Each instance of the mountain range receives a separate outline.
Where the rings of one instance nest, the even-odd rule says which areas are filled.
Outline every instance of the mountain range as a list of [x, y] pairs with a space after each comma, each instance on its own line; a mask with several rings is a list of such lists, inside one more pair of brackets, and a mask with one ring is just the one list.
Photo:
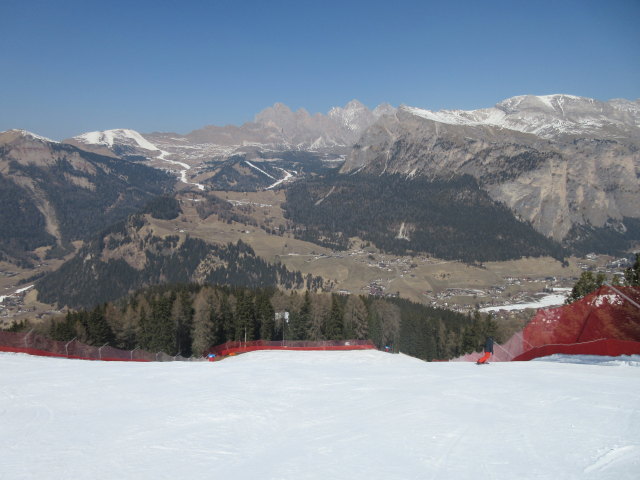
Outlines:
[[[309, 175], [339, 174], [344, 177], [365, 174], [371, 176], [398, 175], [406, 179], [446, 180], [470, 175], [495, 203], [505, 205], [519, 221], [528, 223], [541, 234], [580, 253], [589, 250], [625, 250], [640, 239], [640, 100], [615, 99], [606, 102], [570, 95], [524, 96], [509, 98], [492, 107], [472, 111], [454, 110], [432, 111], [414, 107], [381, 105], [372, 110], [355, 100], [322, 114], [311, 114], [302, 109], [294, 111], [279, 103], [258, 113], [252, 121], [239, 126], [207, 126], [186, 134], [156, 132], [144, 134], [128, 129], [88, 132], [58, 143], [27, 132], [11, 131], [0, 134], [0, 169], [5, 195], [16, 199], [26, 195], [12, 210], [33, 211], [34, 215], [26, 215], [35, 226], [41, 234], [22, 246], [27, 250], [76, 238], [74, 223], [63, 219], [62, 206], [77, 203], [79, 198], [102, 198], [87, 218], [95, 221], [102, 207], [110, 220], [125, 218], [116, 212], [130, 213], [152, 195], [171, 189], [169, 179], [155, 176], [159, 169], [173, 171], [181, 178], [180, 188], [247, 190], [284, 187]], [[75, 194], [52, 199], [47, 192], [56, 185]], [[108, 178], [110, 196], [97, 195]], [[7, 239], [5, 249], [19, 250], [15, 239]]]
[[[507, 99], [490, 108], [469, 111], [459, 110], [431, 111], [414, 107], [381, 105], [372, 110], [355, 100], [322, 114], [311, 115], [303, 109], [294, 112], [284, 105], [277, 104], [259, 113], [254, 120], [241, 126], [205, 127], [185, 135], [166, 133], [139, 134], [125, 130], [84, 134], [69, 140], [86, 148], [105, 147], [116, 155], [127, 149], [131, 155], [157, 159], [166, 151], [166, 157], [196, 166], [209, 161], [217, 166], [228, 158], [277, 161], [281, 152], [312, 152], [317, 155], [334, 155], [330, 159], [345, 158], [341, 173], [400, 174], [407, 177], [447, 178], [465, 174], [473, 176], [494, 200], [508, 206], [518, 218], [531, 223], [538, 232], [567, 245], [577, 245], [604, 229], [624, 236], [640, 216], [640, 100], [615, 99], [606, 102], [570, 95], [524, 95]], [[225, 185], [215, 181], [218, 188]]]

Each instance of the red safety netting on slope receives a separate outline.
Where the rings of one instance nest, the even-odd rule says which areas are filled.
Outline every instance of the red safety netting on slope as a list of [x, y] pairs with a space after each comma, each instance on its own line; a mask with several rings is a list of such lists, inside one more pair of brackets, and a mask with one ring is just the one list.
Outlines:
[[602, 286], [596, 291], [569, 305], [552, 309], [540, 310], [532, 320], [523, 330], [523, 339], [530, 348], [553, 344], [571, 344], [588, 342], [603, 339], [613, 339], [640, 342], [640, 287], [618, 287]]
[[[617, 356], [627, 354], [640, 354], [640, 288], [603, 286], [594, 292], [571, 304], [555, 308], [541, 309], [523, 330], [501, 345], [495, 344], [491, 361], [527, 360], [556, 353]], [[476, 361], [482, 354], [477, 352], [454, 359], [458, 361]]]
[[307, 351], [320, 350], [352, 350], [375, 349], [374, 344], [368, 340], [351, 340], [329, 341], [273, 341], [258, 340], [249, 342], [232, 341], [210, 348], [209, 353], [219, 356], [224, 356], [260, 350], [303, 350]]
[[75, 340], [65, 342], [55, 340], [39, 335], [34, 332], [18, 333], [0, 331], [0, 352], [26, 353], [31, 355], [57, 357], [88, 360], [117, 361], [134, 361], [138, 362], [159, 361], [190, 360], [179, 356], [171, 356], [161, 352], [156, 353], [144, 351], [138, 348], [131, 350], [122, 350], [106, 345], [99, 347], [87, 345]]

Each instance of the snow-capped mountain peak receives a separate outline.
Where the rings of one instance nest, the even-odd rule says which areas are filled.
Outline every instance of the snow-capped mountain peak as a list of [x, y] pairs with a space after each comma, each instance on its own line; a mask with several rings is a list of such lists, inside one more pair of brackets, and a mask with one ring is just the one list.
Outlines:
[[480, 126], [490, 126], [509, 129], [515, 131], [534, 134], [544, 138], [552, 138], [562, 135], [594, 135], [606, 138], [630, 135], [640, 137], [640, 101], [614, 100], [603, 102], [588, 98], [562, 94], [537, 96], [531, 95], [518, 96], [507, 99], [490, 108], [474, 110], [446, 110], [434, 111], [402, 105], [401, 110], [416, 116], [436, 122], [453, 125]]
[[8, 130], [4, 132], [0, 132], [0, 135], [13, 135], [17, 137], [24, 137], [41, 141], [46, 142], [55, 143], [59, 143], [59, 142], [23, 129], [11, 129], [13, 130]]

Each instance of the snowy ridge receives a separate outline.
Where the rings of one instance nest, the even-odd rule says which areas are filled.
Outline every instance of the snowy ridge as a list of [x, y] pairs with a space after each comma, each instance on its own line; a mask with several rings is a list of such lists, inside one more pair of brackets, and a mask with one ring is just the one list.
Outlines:
[[528, 95], [509, 98], [490, 108], [475, 110], [446, 110], [434, 111], [408, 106], [401, 106], [400, 110], [422, 118], [445, 124], [465, 126], [488, 126], [508, 129], [548, 138], [561, 134], [576, 134], [597, 132], [606, 129], [616, 129], [633, 130], [640, 135], [640, 101], [612, 100], [608, 102], [600, 102], [593, 99], [569, 95], [559, 94], [539, 96]]
[[8, 133], [12, 133], [38, 140], [42, 141], [56, 144], [61, 142], [59, 142], [51, 139], [34, 133], [26, 130], [20, 129], [14, 129], [3, 132], [0, 132], [0, 134]]
[[114, 129], [112, 130], [88, 132], [72, 138], [78, 141], [86, 144], [95, 145], [102, 145], [111, 148], [115, 145], [122, 144], [132, 146], [136, 146], [149, 151], [157, 151], [160, 149], [144, 138], [141, 134], [136, 131], [128, 129]]

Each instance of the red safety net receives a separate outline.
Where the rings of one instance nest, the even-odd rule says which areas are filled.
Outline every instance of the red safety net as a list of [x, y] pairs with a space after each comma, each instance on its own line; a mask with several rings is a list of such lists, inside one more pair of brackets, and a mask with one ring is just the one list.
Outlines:
[[226, 356], [260, 350], [301, 350], [305, 351], [322, 350], [353, 350], [376, 349], [375, 345], [369, 340], [351, 340], [329, 341], [272, 341], [258, 340], [245, 342], [237, 341], [230, 341], [220, 345], [210, 348], [209, 353], [218, 356]]
[[551, 344], [565, 344], [580, 343], [603, 339], [614, 339], [640, 342], [640, 288], [634, 287], [618, 287], [602, 286], [598, 290], [567, 306], [539, 311], [532, 321], [526, 326], [523, 332], [524, 341], [533, 347]]
[[[587, 354], [613, 356], [636, 354], [640, 354], [640, 287], [624, 287], [602, 286], [598, 290], [571, 304], [559, 307], [539, 310], [535, 316], [525, 327], [522, 332], [516, 334], [503, 344], [495, 344], [491, 361], [529, 360], [535, 358], [559, 353], [572, 354]], [[482, 355], [476, 352], [456, 359], [458, 361], [475, 361]]]
[[58, 357], [88, 360], [117, 361], [135, 361], [139, 362], [158, 361], [191, 360], [180, 356], [171, 356], [163, 352], [152, 353], [137, 348], [132, 350], [122, 350], [107, 345], [100, 347], [87, 345], [75, 340], [66, 342], [53, 340], [32, 332], [18, 333], [0, 331], [0, 352], [26, 353], [32, 355]]

